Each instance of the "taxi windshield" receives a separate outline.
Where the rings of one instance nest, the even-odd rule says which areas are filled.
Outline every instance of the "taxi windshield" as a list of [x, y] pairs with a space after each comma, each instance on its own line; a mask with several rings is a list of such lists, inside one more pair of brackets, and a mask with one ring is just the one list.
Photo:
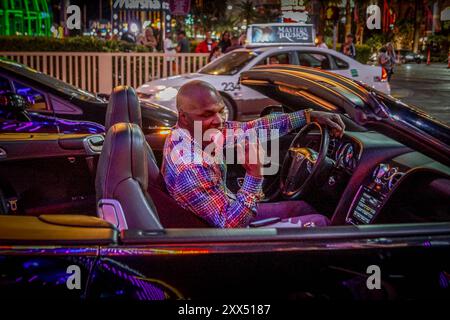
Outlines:
[[225, 55], [202, 68], [199, 73], [203, 74], [216, 75], [234, 75], [241, 71], [248, 63], [258, 56], [257, 52], [251, 51], [236, 51]]

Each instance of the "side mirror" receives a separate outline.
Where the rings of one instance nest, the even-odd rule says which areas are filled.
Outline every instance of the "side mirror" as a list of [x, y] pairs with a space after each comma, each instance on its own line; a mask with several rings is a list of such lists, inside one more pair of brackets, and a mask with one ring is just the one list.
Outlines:
[[284, 109], [282, 105], [270, 105], [266, 107], [265, 107], [261, 113], [260, 112], [260, 117], [263, 117], [270, 114], [276, 114], [285, 113]]

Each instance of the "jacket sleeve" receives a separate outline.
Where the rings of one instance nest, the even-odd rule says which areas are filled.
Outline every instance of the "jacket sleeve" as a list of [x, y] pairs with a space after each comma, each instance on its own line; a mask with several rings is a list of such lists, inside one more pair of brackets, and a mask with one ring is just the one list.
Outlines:
[[194, 165], [186, 168], [177, 176], [173, 192], [178, 195], [178, 200], [182, 206], [188, 209], [207, 222], [212, 226], [219, 228], [226, 228], [247, 227], [251, 219], [256, 213], [256, 206], [262, 187], [263, 178], [258, 178], [248, 175], [245, 176], [243, 185], [236, 195], [236, 199], [229, 198], [224, 189], [221, 176], [214, 171], [211, 167], [207, 167], [200, 165]]
[[233, 129], [234, 133], [234, 139], [238, 140], [245, 137], [248, 133], [249, 130], [254, 130], [258, 137], [262, 141], [271, 139], [271, 130], [277, 130], [278, 136], [283, 136], [295, 129], [301, 128], [306, 124], [306, 120], [304, 110], [301, 110], [296, 112], [280, 114], [281, 115], [273, 114], [247, 122], [228, 121], [224, 126], [228, 129]]

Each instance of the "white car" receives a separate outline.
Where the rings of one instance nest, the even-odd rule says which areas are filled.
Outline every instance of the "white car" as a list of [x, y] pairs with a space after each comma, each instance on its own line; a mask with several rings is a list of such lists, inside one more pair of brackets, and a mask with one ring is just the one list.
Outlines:
[[365, 65], [336, 51], [328, 49], [303, 46], [267, 46], [255, 48], [244, 48], [235, 50], [222, 56], [216, 60], [206, 65], [197, 72], [155, 80], [144, 84], [136, 90], [141, 99], [148, 99], [152, 102], [176, 110], [176, 101], [175, 97], [179, 88], [185, 83], [191, 80], [197, 79], [209, 82], [223, 95], [228, 114], [228, 119], [248, 120], [257, 117], [264, 107], [275, 102], [247, 87], [240, 85], [239, 78], [241, 73], [259, 65], [272, 64], [288, 64], [312, 67], [330, 71], [365, 83], [386, 94], [390, 94], [390, 87], [387, 81], [387, 74], [381, 67]]

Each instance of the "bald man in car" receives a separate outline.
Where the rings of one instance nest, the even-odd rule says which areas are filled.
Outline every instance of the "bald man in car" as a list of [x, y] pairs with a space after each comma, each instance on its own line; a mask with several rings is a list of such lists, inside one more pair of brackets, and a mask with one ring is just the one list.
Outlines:
[[217, 132], [222, 133], [226, 130], [237, 130], [245, 133], [249, 130], [269, 129], [278, 129], [279, 135], [287, 134], [289, 131], [303, 127], [310, 121], [315, 121], [330, 128], [333, 135], [342, 136], [345, 127], [339, 115], [320, 111], [303, 110], [287, 114], [271, 115], [247, 122], [224, 121], [225, 105], [221, 96], [213, 86], [206, 82], [198, 80], [193, 80], [183, 85], [177, 95], [178, 123], [165, 141], [162, 172], [169, 194], [183, 207], [207, 222], [211, 227], [224, 228], [242, 228], [250, 226], [252, 222], [270, 218], [276, 222], [267, 225], [267, 227], [308, 227], [329, 225], [329, 220], [324, 216], [319, 214], [304, 201], [287, 201], [276, 203], [259, 203], [262, 197], [263, 167], [261, 157], [250, 157], [245, 154], [257, 150], [254, 143], [236, 144], [246, 172], [242, 186], [235, 195], [226, 187], [226, 164], [222, 161], [214, 161], [215, 152], [206, 152], [210, 145], [223, 143], [225, 133], [220, 139], [220, 134], [202, 135], [206, 132]]

